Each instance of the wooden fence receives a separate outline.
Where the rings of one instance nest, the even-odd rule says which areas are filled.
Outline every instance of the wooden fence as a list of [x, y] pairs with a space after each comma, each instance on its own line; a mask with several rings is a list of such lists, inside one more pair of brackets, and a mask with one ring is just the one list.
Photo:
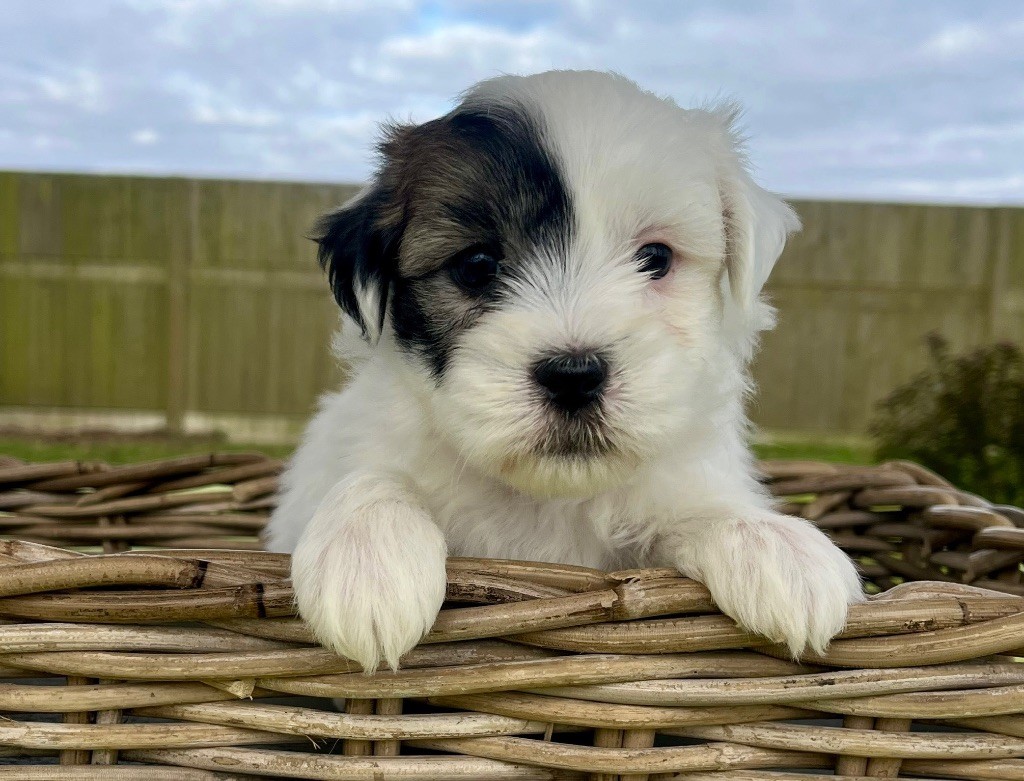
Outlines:
[[[341, 380], [326, 348], [337, 315], [304, 234], [317, 215], [355, 192], [352, 186], [0, 172], [0, 416], [47, 410], [161, 413], [176, 428], [243, 420], [285, 421], [291, 433], [312, 408], [317, 393]], [[756, 373], [762, 391], [752, 414], [766, 428], [843, 434], [863, 432], [874, 401], [918, 370], [923, 362], [922, 335], [940, 329], [958, 348], [998, 339], [1024, 340], [1024, 210], [832, 202], [797, 202], [806, 229], [791, 242], [769, 286], [780, 313], [779, 329], [766, 337]]]

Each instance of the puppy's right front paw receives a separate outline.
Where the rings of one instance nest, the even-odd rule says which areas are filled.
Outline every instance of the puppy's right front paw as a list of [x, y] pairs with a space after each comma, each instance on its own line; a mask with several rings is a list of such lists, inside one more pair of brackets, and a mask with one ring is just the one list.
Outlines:
[[360, 664], [366, 672], [373, 672], [382, 661], [395, 670], [401, 656], [415, 646], [431, 628], [444, 599], [446, 586], [444, 536], [431, 518], [400, 481], [387, 478], [364, 476], [342, 482], [326, 496], [296, 547], [292, 562], [292, 578], [298, 609], [321, 644]]

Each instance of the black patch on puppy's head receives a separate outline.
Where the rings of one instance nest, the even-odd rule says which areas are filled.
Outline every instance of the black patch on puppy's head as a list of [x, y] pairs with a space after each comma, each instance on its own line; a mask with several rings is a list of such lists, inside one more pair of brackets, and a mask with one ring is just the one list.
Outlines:
[[[525, 264], [564, 255], [574, 224], [571, 200], [554, 155], [545, 146], [540, 119], [516, 102], [462, 105], [448, 115], [421, 125], [391, 127], [380, 147], [382, 161], [372, 188], [359, 200], [322, 220], [318, 234], [321, 262], [327, 270], [338, 303], [368, 334], [389, 316], [399, 347], [422, 359], [435, 378], [442, 376], [459, 334], [502, 299], [508, 280], [517, 276]], [[485, 247], [500, 257], [501, 271], [496, 285], [484, 295], [473, 295], [459, 288], [449, 273], [452, 260], [470, 247]], [[367, 322], [370, 307], [377, 322]]]

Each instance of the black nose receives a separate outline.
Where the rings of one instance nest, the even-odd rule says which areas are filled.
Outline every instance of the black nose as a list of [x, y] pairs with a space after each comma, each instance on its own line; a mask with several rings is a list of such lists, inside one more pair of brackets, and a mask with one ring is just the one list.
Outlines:
[[575, 412], [589, 405], [598, 399], [607, 377], [607, 363], [595, 353], [585, 354], [565, 354], [546, 359], [538, 363], [534, 369], [535, 380], [547, 391], [550, 402], [567, 412]]

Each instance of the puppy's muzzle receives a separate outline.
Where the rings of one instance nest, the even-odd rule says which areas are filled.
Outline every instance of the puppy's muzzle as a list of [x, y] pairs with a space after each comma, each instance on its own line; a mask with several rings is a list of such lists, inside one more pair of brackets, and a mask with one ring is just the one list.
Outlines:
[[538, 362], [534, 368], [534, 378], [544, 391], [551, 405], [568, 414], [576, 413], [590, 406], [598, 401], [606, 384], [608, 369], [607, 362], [595, 353], [570, 353], [551, 357]]

